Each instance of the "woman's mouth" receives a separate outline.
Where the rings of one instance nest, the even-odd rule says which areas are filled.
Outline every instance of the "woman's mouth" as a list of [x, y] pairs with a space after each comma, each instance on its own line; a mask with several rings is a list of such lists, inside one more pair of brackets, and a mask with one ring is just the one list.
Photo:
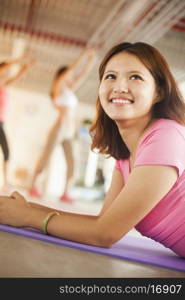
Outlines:
[[117, 98], [113, 98], [109, 101], [112, 103], [125, 104], [130, 104], [134, 103], [134, 101], [129, 99], [121, 99]]

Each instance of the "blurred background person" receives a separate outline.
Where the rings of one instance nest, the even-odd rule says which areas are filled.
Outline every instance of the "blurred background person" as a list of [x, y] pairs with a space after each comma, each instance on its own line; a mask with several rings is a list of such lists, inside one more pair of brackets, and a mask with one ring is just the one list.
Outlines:
[[[15, 82], [17, 80], [31, 67], [34, 62], [34, 60], [26, 61], [26, 57], [21, 56], [21, 57], [15, 59], [11, 59], [4, 61], [0, 63], [0, 145], [2, 150], [3, 156], [3, 165], [2, 169], [3, 173], [3, 184], [1, 190], [6, 192], [8, 189], [8, 164], [10, 153], [8, 142], [6, 134], [4, 127], [4, 125], [6, 121], [6, 115], [8, 103], [9, 98], [8, 95], [7, 87], [11, 84]], [[16, 72], [15, 72], [11, 75], [10, 71], [11, 71], [12, 66], [14, 66], [15, 65], [19, 66], [19, 67]]]
[[29, 193], [32, 196], [40, 198], [42, 196], [36, 187], [36, 181], [38, 176], [47, 165], [48, 165], [51, 154], [56, 144], [60, 143], [63, 148], [66, 164], [66, 175], [63, 193], [60, 197], [60, 200], [67, 202], [72, 203], [73, 199], [69, 196], [69, 191], [73, 181], [75, 164], [73, 152], [73, 141], [76, 130], [76, 117], [78, 113], [77, 109], [79, 101], [75, 93], [78, 88], [82, 85], [93, 66], [96, 58], [96, 53], [95, 49], [87, 48], [79, 57], [75, 62], [70, 65], [63, 66], [58, 69], [53, 79], [50, 91], [51, 100], [57, 112], [57, 117], [50, 131], [43, 151], [39, 159], [34, 172]]

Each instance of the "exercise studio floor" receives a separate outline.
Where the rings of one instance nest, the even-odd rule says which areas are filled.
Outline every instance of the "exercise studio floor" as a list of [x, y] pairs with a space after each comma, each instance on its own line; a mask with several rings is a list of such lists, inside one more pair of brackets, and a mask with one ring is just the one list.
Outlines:
[[[64, 278], [146, 278], [156, 277], [157, 278], [185, 278], [185, 272], [175, 270], [137, 262], [131, 260], [121, 259], [68, 247], [42, 241], [11, 233], [0, 231], [0, 278], [18, 278], [22, 277], [53, 278], [55, 277]], [[30, 200], [60, 209], [95, 214], [99, 212], [102, 206], [102, 202], [97, 195], [90, 193], [87, 189], [77, 188], [73, 193], [77, 200], [73, 204], [69, 204], [62, 202], [56, 197], [52, 197], [46, 196], [39, 200], [32, 198]], [[134, 230], [129, 233], [134, 236], [138, 236], [140, 235]], [[81, 193], [81, 200], [79, 200], [79, 196]], [[85, 194], [87, 195], [86, 200], [85, 199]]]

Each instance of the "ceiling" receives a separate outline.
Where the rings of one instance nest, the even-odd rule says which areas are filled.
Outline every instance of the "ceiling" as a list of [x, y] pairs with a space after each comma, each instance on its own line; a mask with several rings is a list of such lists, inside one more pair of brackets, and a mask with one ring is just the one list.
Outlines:
[[98, 78], [97, 74], [99, 61], [110, 47], [122, 41], [127, 41], [131, 42], [142, 41], [152, 44], [160, 50], [165, 55], [178, 82], [185, 81], [185, 0], [92, 0], [0, 0], [0, 59], [3, 60], [10, 57], [22, 55], [24, 53], [36, 58], [36, 63], [28, 73], [20, 81], [15, 83], [14, 86], [21, 88], [35, 91], [44, 94], [48, 94], [53, 74], [59, 66], [73, 62], [82, 52], [87, 45], [98, 48], [98, 58], [87, 80], [77, 92], [80, 101], [87, 103], [94, 104], [96, 99], [98, 82]]

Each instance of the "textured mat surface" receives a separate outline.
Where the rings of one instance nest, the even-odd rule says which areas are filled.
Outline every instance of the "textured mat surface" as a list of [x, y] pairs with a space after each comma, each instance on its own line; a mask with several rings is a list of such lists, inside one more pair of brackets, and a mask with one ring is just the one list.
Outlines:
[[52, 236], [42, 234], [40, 231], [37, 231], [30, 228], [21, 228], [13, 227], [5, 225], [0, 225], [0, 231], [3, 231], [42, 241], [64, 246], [78, 249], [121, 259], [123, 259], [143, 263], [176, 270], [185, 272], [185, 259], [179, 257], [174, 253], [160, 244], [147, 238], [134, 236], [129, 234], [124, 237], [110, 248], [104, 248], [73, 242]]

